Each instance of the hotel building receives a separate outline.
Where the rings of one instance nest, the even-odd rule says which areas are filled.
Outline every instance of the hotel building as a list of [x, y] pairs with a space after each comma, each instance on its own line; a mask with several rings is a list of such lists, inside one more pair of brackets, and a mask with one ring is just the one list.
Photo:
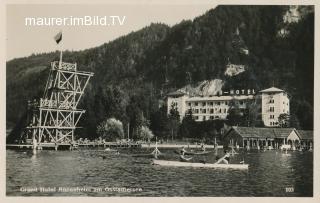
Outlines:
[[289, 98], [286, 92], [283, 90], [273, 87], [260, 91], [261, 95], [262, 103], [261, 101], [262, 107], [262, 119], [266, 127], [267, 126], [278, 126], [278, 117], [282, 114], [288, 114], [289, 116]]
[[218, 95], [200, 96], [191, 96], [186, 92], [180, 90], [167, 94], [167, 113], [169, 114], [173, 105], [179, 113], [181, 121], [188, 111], [191, 110], [195, 120], [200, 121], [219, 119], [226, 120], [230, 108], [234, 105], [241, 109], [247, 109], [252, 102], [257, 102], [261, 107], [261, 115], [265, 126], [278, 126], [278, 116], [283, 113], [289, 114], [289, 100], [288, 96], [284, 91], [274, 87], [273, 87], [260, 91], [257, 95], [253, 89], [243, 90], [230, 90], [230, 92], [219, 92]]

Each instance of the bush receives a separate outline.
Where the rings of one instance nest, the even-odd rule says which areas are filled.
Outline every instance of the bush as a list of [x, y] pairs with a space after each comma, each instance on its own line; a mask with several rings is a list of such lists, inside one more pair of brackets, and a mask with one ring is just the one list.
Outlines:
[[97, 134], [103, 138], [109, 141], [114, 141], [117, 139], [123, 139], [124, 137], [124, 133], [123, 126], [122, 122], [114, 118], [110, 118], [100, 123], [97, 127]]
[[148, 140], [150, 143], [150, 141], [154, 136], [154, 135], [150, 129], [146, 126], [142, 126], [139, 132], [139, 135], [140, 139], [144, 140]]

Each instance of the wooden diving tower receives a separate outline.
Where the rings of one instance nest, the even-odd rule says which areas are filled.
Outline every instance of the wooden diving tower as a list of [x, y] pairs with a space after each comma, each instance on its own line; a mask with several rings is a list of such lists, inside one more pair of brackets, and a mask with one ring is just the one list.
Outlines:
[[91, 72], [77, 71], [77, 63], [70, 63], [62, 62], [62, 56], [60, 56], [60, 61], [55, 61], [51, 63], [51, 67], [43, 97], [38, 101], [28, 102], [28, 123], [25, 132], [25, 140], [32, 140], [34, 148], [40, 149], [43, 147], [53, 147], [57, 150], [58, 146], [62, 145], [71, 147], [74, 143], [74, 133], [78, 123], [82, 115], [86, 111], [77, 108], [79, 102], [90, 79], [94, 74]]

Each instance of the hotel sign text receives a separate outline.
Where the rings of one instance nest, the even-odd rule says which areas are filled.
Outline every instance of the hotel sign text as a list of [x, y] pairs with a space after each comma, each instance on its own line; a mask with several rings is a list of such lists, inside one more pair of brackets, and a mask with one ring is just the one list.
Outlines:
[[229, 95], [254, 95], [255, 93], [255, 89], [249, 89], [233, 90], [233, 89], [229, 91], [224, 91], [224, 94]]

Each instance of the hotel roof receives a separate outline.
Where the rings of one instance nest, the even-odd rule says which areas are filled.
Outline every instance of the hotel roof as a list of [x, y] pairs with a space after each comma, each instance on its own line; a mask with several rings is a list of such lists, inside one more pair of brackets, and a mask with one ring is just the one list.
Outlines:
[[264, 90], [259, 91], [263, 93], [274, 92], [283, 92], [285, 91], [278, 88], [274, 87], [269, 88]]

